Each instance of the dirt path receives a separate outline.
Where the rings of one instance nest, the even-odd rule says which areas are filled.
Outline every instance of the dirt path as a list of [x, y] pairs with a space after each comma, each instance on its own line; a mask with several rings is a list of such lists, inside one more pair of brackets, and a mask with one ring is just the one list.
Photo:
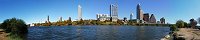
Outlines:
[[7, 34], [8, 33], [5, 33], [1, 28], [0, 31], [0, 40], [7, 40], [7, 36], [6, 38]]
[[196, 29], [188, 28], [180, 28], [178, 32], [176, 33], [179, 35], [185, 38], [187, 39], [185, 40], [200, 40], [200, 30]]

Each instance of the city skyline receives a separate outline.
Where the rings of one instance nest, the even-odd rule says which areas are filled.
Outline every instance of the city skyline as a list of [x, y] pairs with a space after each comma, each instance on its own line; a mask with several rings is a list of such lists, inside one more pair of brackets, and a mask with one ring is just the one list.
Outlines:
[[[58, 21], [57, 18], [62, 17], [64, 21], [65, 20], [68, 20], [69, 17], [72, 17], [72, 21], [73, 20], [79, 19], [77, 17], [78, 14], [77, 9], [78, 11], [77, 5], [81, 5], [83, 11], [82, 12], [82, 18], [85, 19], [96, 19], [96, 14], [98, 13], [102, 13], [109, 14], [109, 8], [110, 4], [114, 4], [117, 3], [118, 5], [118, 17], [119, 19], [123, 19], [125, 17], [129, 18], [129, 16], [133, 11], [133, 19], [136, 19], [136, 5], [139, 3], [144, 13], [149, 13], [154, 14], [154, 17], [155, 15], [157, 20], [158, 20], [163, 17], [165, 17], [166, 21], [166, 23], [174, 23], [178, 20], [181, 19], [184, 21], [189, 22], [189, 18], [190, 20], [192, 18], [197, 19], [200, 12], [198, 12], [198, 9], [200, 9], [200, 6], [197, 6], [199, 1], [194, 0], [190, 1], [182, 0], [178, 0], [178, 2], [179, 3], [176, 3], [171, 0], [166, 1], [166, 0], [163, 1], [159, 0], [152, 0], [148, 1], [134, 0], [91, 0], [87, 1], [79, 0], [57, 0], [59, 1], [53, 0], [46, 1], [44, 0], [21, 0], [17, 1], [13, 0], [0, 0], [0, 14], [1, 12], [0, 19], [0, 23], [1, 23], [6, 19], [14, 17], [22, 19], [24, 19], [25, 22], [30, 24], [31, 23], [45, 22], [46, 20], [46, 16], [50, 15], [50, 19], [48, 19], [52, 22], [54, 22]], [[187, 2], [189, 3], [184, 3]], [[178, 18], [173, 18], [176, 17]], [[192, 2], [194, 3], [191, 3]], [[191, 5], [192, 4], [194, 5]], [[193, 11], [190, 11], [191, 10]], [[187, 15], [189, 16], [186, 16]]]

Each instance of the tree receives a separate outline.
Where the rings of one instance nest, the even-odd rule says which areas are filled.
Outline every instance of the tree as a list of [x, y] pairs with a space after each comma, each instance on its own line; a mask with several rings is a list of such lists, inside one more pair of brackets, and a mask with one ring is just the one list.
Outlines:
[[178, 30], [176, 25], [172, 25], [170, 28], [171, 31], [177, 31]]
[[195, 28], [196, 24], [197, 26], [197, 21], [193, 19], [190, 19], [190, 26], [193, 28]]
[[118, 19], [116, 24], [118, 25], [122, 25], [123, 24], [122, 20], [120, 20]]
[[184, 22], [184, 26], [189, 28], [188, 23]]
[[68, 25], [72, 25], [71, 17], [69, 17], [68, 22], [67, 20]]
[[184, 21], [180, 20], [179, 19], [176, 23], [176, 25], [178, 28], [182, 28], [186, 26], [184, 26]]
[[128, 21], [126, 17], [124, 17], [123, 22], [125, 24], [127, 24]]
[[20, 19], [14, 18], [9, 19], [3, 20], [5, 21], [1, 24], [3, 25], [0, 25], [7, 33], [10, 33], [10, 35], [17, 35], [21, 37], [22, 36], [25, 34], [27, 34], [28, 31], [26, 23], [22, 20]]
[[97, 20], [92, 20], [90, 23], [94, 25], [97, 25]]
[[83, 19], [81, 18], [78, 23], [78, 24], [83, 25], [84, 23]]
[[[1, 27], [0, 25], [0, 29], [3, 29]], [[0, 24], [1, 26], [1, 22]]]

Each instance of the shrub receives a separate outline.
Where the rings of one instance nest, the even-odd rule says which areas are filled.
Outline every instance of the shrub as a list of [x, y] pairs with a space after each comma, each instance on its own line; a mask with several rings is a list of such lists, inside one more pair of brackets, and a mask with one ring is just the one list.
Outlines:
[[185, 27], [184, 22], [185, 21], [179, 20], [176, 22], [176, 26], [179, 28], [184, 28]]
[[9, 19], [3, 20], [5, 21], [1, 24], [3, 25], [0, 25], [7, 33], [10, 33], [10, 35], [15, 35], [22, 36], [23, 34], [27, 34], [28, 30], [27, 31], [27, 26], [23, 20], [14, 18]]
[[171, 31], [177, 31], [178, 29], [176, 25], [172, 25], [170, 28]]

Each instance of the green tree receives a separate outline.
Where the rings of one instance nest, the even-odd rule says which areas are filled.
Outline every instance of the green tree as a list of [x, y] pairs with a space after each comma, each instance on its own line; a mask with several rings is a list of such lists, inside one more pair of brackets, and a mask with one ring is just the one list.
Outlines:
[[184, 26], [184, 21], [180, 20], [179, 19], [176, 23], [176, 26], [179, 28], [183, 28]]
[[122, 20], [120, 20], [118, 19], [116, 24], [118, 25], [122, 25], [123, 24]]
[[92, 20], [90, 23], [94, 25], [97, 25], [97, 20]]
[[170, 28], [171, 31], [177, 31], [178, 29], [176, 25], [172, 25]]
[[28, 30], [27, 31], [27, 26], [25, 22], [23, 20], [15, 18], [13, 18], [9, 19], [3, 20], [5, 21], [1, 24], [3, 25], [0, 25], [7, 33], [10, 33], [10, 35], [17, 35], [21, 37], [22, 36], [26, 34], [27, 34]]
[[83, 19], [81, 18], [78, 23], [79, 25], [83, 25], [84, 23]]
[[67, 20], [68, 25], [72, 25], [71, 17], [69, 17], [68, 22]]
[[184, 22], [184, 26], [186, 27], [190, 27], [188, 25], [188, 23]]

